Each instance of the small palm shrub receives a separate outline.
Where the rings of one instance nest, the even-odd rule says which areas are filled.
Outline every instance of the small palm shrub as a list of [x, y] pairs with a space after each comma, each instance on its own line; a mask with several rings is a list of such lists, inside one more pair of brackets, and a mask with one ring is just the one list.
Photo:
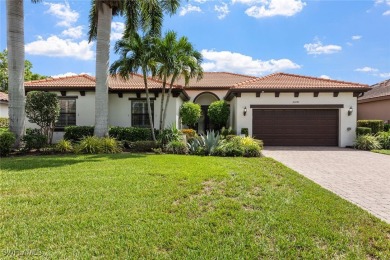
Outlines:
[[381, 149], [381, 146], [376, 136], [368, 135], [361, 135], [356, 138], [354, 146], [356, 149], [363, 150], [374, 150]]
[[167, 144], [172, 141], [181, 141], [182, 137], [182, 133], [178, 128], [177, 130], [176, 125], [172, 124], [169, 128], [165, 129], [164, 129], [160, 132], [158, 136], [158, 140], [163, 146]]
[[6, 156], [10, 153], [11, 149], [14, 144], [16, 140], [15, 135], [9, 131], [1, 131], [0, 134], [0, 156]]
[[55, 146], [55, 150], [62, 153], [68, 153], [73, 151], [73, 147], [71, 142], [69, 140], [61, 139]]
[[166, 146], [166, 148], [165, 148], [168, 153], [179, 154], [186, 154], [188, 153], [188, 149], [185, 143], [184, 143], [180, 141], [170, 141]]
[[390, 149], [390, 132], [378, 132], [376, 135], [376, 137], [380, 144], [383, 150], [384, 149]]
[[97, 154], [102, 152], [102, 145], [99, 138], [95, 136], [85, 136], [75, 147], [75, 151], [76, 153], [91, 154]]
[[120, 143], [114, 138], [109, 137], [105, 137], [100, 139], [101, 147], [101, 152], [104, 153], [111, 153], [109, 154], [121, 153], [122, 151], [122, 149]]

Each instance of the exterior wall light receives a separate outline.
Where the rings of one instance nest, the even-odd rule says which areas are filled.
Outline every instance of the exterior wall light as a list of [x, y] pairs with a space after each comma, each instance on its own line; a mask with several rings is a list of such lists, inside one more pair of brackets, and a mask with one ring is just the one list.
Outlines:
[[348, 116], [352, 116], [351, 115], [353, 111], [352, 105], [348, 110]]
[[243, 115], [246, 116], [247, 110], [246, 106], [245, 106], [243, 111]]

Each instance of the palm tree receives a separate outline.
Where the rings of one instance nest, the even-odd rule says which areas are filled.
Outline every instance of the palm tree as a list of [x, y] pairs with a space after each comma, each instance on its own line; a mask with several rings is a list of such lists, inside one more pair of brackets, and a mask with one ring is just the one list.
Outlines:
[[[14, 133], [16, 138], [15, 146], [17, 149], [20, 145], [21, 139], [24, 134], [25, 126], [25, 102], [24, 79], [24, 58], [25, 60], [24, 51], [24, 0], [7, 0], [6, 3], [7, 25], [7, 38], [8, 60], [8, 75], [9, 107], [10, 131]], [[41, 0], [31, 0], [35, 3]]]
[[152, 113], [149, 92], [147, 76], [153, 71], [155, 70], [155, 62], [153, 42], [153, 38], [149, 35], [142, 37], [137, 33], [133, 33], [130, 37], [124, 38], [116, 43], [115, 48], [115, 53], [120, 53], [120, 58], [111, 65], [110, 69], [110, 73], [115, 76], [118, 74], [125, 80], [129, 78], [133, 73], [137, 73], [141, 69], [143, 77], [146, 95], [148, 110], [149, 119], [153, 140], [156, 141], [154, 130], [154, 126]]
[[[201, 54], [193, 48], [192, 44], [189, 42], [187, 37], [182, 37], [177, 41], [177, 34], [172, 31], [168, 31], [163, 39], [156, 39], [156, 60], [158, 63], [156, 74], [162, 81], [163, 85], [161, 101], [160, 118], [160, 130], [164, 129], [167, 110], [174, 82], [181, 76], [183, 76], [187, 87], [191, 78], [197, 77], [197, 81], [201, 79], [203, 75], [203, 70], [201, 66], [202, 58]], [[164, 105], [167, 79], [170, 78], [170, 85], [166, 100]]]
[[95, 136], [104, 136], [108, 134], [108, 79], [111, 20], [113, 15], [125, 15], [125, 37], [128, 37], [141, 28], [145, 31], [147, 30], [154, 34], [160, 34], [164, 11], [170, 14], [174, 14], [179, 6], [180, 0], [93, 0], [90, 15], [90, 20], [89, 41], [96, 39], [97, 43], [96, 52], [96, 80], [95, 103]]

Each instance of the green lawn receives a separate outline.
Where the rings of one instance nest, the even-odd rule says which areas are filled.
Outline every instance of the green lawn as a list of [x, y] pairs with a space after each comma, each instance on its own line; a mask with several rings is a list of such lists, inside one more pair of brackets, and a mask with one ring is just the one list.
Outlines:
[[0, 190], [0, 258], [24, 256], [55, 259], [123, 258], [194, 259], [294, 259], [298, 258], [313, 259], [390, 259], [390, 226], [315, 184], [270, 158], [229, 158], [162, 155], [121, 155], [79, 156], [37, 156], [1, 159]]
[[383, 149], [381, 150], [374, 150], [371, 152], [379, 153], [383, 154], [390, 155], [390, 150]]

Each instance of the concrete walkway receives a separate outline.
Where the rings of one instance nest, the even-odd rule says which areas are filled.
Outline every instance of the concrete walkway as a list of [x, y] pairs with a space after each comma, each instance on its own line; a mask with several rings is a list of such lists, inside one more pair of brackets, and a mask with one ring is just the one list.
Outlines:
[[327, 189], [333, 192], [366, 210], [386, 222], [390, 223], [390, 156], [375, 153], [344, 148], [330, 147], [265, 147], [263, 153], [265, 156], [273, 158], [298, 172]]

